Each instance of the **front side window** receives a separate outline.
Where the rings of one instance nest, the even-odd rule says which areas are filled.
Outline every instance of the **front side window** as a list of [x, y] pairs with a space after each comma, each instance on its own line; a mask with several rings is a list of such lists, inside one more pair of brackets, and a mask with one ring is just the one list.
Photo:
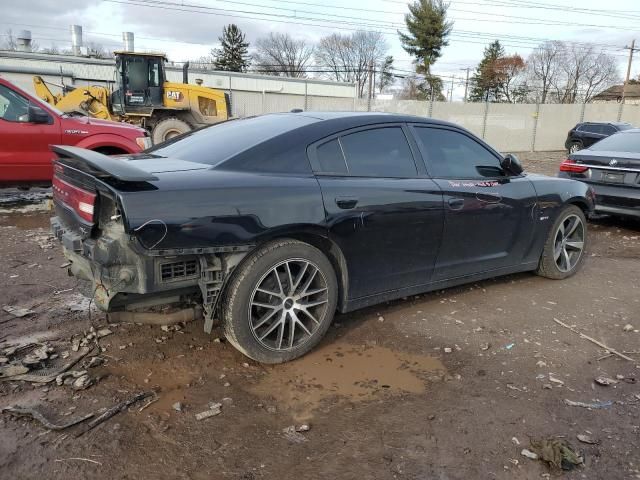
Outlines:
[[29, 101], [17, 93], [3, 85], [0, 85], [0, 118], [7, 121], [14, 122], [28, 122], [29, 114]]
[[612, 126], [608, 125], [604, 125], [603, 127], [602, 125], [602, 133], [605, 135], [611, 135], [617, 132], [617, 130]]
[[582, 130], [583, 131], [587, 133], [597, 134], [601, 134], [602, 132], [602, 127], [601, 125], [593, 124], [588, 124], [590, 125], [585, 125]]
[[376, 177], [415, 177], [417, 173], [412, 154], [407, 140], [401, 127], [381, 127], [362, 131], [341, 136], [339, 141], [347, 166], [348, 174], [355, 176]]
[[465, 179], [494, 177], [502, 175], [499, 159], [482, 145], [463, 133], [451, 130], [425, 127], [414, 127], [420, 148], [433, 176], [439, 178], [446, 178]]

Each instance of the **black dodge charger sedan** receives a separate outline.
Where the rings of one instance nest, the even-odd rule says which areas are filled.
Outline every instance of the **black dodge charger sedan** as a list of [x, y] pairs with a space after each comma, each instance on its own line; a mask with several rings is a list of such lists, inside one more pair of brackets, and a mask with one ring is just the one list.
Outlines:
[[207, 332], [219, 318], [229, 341], [246, 355], [261, 362], [276, 363], [295, 359], [315, 346], [327, 330], [336, 311], [345, 312], [392, 299], [516, 272], [529, 271], [557, 280], [574, 274], [582, 262], [587, 236], [586, 214], [594, 208], [591, 188], [580, 182], [523, 173], [516, 156], [504, 156], [467, 131], [450, 123], [404, 115], [332, 112], [296, 112], [233, 120], [181, 136], [138, 155], [116, 158], [73, 147], [53, 147], [59, 158], [55, 163], [53, 185], [56, 215], [51, 221], [53, 232], [62, 242], [71, 273], [92, 283], [95, 303], [106, 312], [163, 304], [202, 304]]
[[588, 148], [572, 154], [560, 165], [559, 177], [583, 181], [594, 189], [596, 196], [596, 212], [619, 216], [624, 216], [640, 218], [640, 129], [629, 129], [613, 135], [595, 144]]

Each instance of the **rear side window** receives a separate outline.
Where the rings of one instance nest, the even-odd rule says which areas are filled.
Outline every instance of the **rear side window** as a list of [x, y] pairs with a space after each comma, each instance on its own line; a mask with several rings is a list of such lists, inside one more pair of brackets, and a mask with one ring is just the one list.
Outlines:
[[415, 177], [417, 173], [411, 150], [401, 127], [385, 127], [362, 131], [342, 136], [339, 141], [346, 161], [348, 172], [352, 176], [386, 177]]
[[581, 127], [580, 131], [588, 133], [601, 134], [602, 132], [602, 127], [601, 125], [593, 124], [588, 124]]
[[326, 173], [347, 174], [347, 168], [340, 144], [338, 139], [333, 139], [317, 147], [316, 151], [316, 155], [321, 168], [322, 172]]
[[483, 178], [500, 176], [502, 172], [498, 158], [492, 153], [479, 143], [463, 133], [450, 130], [424, 127], [414, 127], [415, 132], [422, 152], [429, 166], [430, 173], [436, 178], [449, 178], [462, 179]]
[[607, 125], [603, 125], [602, 128], [602, 133], [606, 135], [611, 135], [617, 132], [617, 131], [613, 126]]

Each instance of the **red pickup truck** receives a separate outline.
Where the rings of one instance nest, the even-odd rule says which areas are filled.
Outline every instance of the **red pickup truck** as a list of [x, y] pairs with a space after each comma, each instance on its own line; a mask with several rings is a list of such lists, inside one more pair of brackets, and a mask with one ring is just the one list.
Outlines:
[[69, 145], [90, 149], [106, 154], [127, 154], [139, 152], [151, 146], [151, 139], [144, 129], [129, 124], [93, 119], [83, 116], [66, 114], [20, 89], [5, 79], [0, 78], [0, 186], [43, 186], [51, 184], [52, 174], [52, 160], [55, 156], [50, 149], [50, 145]]

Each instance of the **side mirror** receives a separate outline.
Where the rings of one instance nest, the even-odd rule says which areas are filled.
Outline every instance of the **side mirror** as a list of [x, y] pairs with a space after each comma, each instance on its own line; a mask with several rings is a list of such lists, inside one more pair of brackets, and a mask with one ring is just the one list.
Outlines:
[[29, 105], [28, 114], [28, 120], [30, 123], [41, 124], [47, 124], [51, 123], [51, 118], [49, 114], [43, 109], [35, 105]]
[[523, 173], [523, 168], [521, 163], [517, 156], [512, 154], [507, 154], [501, 161], [500, 165], [504, 172], [510, 175], [517, 176]]

